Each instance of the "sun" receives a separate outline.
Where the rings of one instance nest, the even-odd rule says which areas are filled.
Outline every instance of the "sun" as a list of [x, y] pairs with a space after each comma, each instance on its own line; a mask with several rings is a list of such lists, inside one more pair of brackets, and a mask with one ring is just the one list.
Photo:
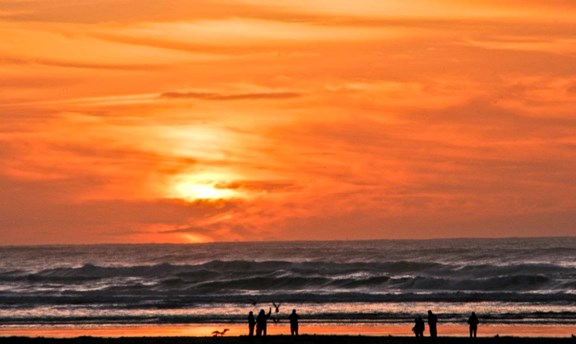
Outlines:
[[205, 200], [209, 201], [242, 198], [242, 194], [237, 190], [231, 189], [225, 187], [226, 183], [222, 176], [216, 175], [185, 175], [181, 176], [175, 177], [170, 188], [170, 197], [191, 201]]
[[182, 183], [175, 186], [175, 192], [177, 197], [188, 200], [208, 200], [227, 199], [236, 197], [236, 192], [232, 190], [228, 189], [222, 189], [217, 187], [213, 185], [205, 184]]

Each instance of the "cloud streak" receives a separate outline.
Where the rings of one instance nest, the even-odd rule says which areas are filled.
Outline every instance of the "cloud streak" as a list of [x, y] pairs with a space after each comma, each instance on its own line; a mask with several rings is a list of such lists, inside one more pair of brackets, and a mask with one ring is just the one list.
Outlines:
[[231, 94], [227, 94], [204, 92], [183, 92], [174, 91], [170, 92], [161, 93], [160, 97], [171, 99], [192, 99], [209, 100], [224, 101], [247, 100], [261, 100], [288, 99], [301, 97], [302, 94], [294, 92], [269, 92], [249, 93]]

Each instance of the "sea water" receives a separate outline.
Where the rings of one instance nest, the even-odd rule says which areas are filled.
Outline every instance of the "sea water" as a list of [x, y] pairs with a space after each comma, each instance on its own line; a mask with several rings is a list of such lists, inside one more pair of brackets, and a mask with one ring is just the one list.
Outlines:
[[245, 324], [248, 311], [272, 308], [272, 322], [286, 323], [291, 309], [296, 309], [307, 326], [340, 325], [365, 326], [383, 324], [408, 326], [417, 315], [426, 316], [427, 310], [432, 309], [446, 326], [464, 324], [471, 311], [477, 312], [482, 324], [567, 325], [576, 323], [576, 238], [548, 238], [512, 239], [464, 239], [405, 241], [349, 241], [197, 244], [191, 245], [123, 245], [0, 247], [0, 327], [146, 325]]

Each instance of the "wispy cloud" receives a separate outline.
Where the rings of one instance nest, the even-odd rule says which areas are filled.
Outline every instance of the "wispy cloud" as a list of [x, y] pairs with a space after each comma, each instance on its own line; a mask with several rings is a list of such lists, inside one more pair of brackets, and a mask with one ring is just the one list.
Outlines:
[[160, 96], [164, 98], [177, 99], [191, 99], [214, 100], [220, 100], [224, 101], [229, 100], [243, 100], [276, 99], [287, 99], [301, 97], [303, 94], [292, 92], [272, 92], [250, 93], [227, 94], [203, 92], [182, 92], [175, 91], [163, 93]]
[[32, 65], [41, 65], [68, 68], [91, 69], [119, 70], [130, 71], [138, 71], [163, 68], [161, 65], [134, 63], [125, 63], [121, 64], [115, 63], [91, 63], [79, 61], [62, 60], [38, 58], [20, 58], [0, 57], [0, 62], [7, 64]]

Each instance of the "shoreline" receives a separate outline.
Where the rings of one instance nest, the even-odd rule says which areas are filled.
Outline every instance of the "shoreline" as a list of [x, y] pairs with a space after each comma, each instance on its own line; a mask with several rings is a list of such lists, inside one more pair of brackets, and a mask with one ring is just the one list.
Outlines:
[[[241, 337], [247, 334], [247, 325], [241, 324], [219, 324], [199, 324], [175, 325], [171, 324], [151, 325], [135, 325], [129, 324], [107, 325], [37, 325], [31, 326], [9, 325], [0, 325], [0, 339], [11, 337], [23, 337], [38, 338], [42, 337], [63, 339], [67, 338], [90, 337], [106, 338], [119, 337], [152, 337], [156, 338], [171, 337], [180, 337], [195, 338], [210, 337], [213, 331], [218, 330], [229, 329], [227, 336], [232, 337]], [[411, 331], [412, 323], [385, 324], [318, 324], [300, 323], [300, 334], [310, 336], [331, 336], [404, 337], [409, 338], [413, 336]], [[572, 324], [555, 325], [544, 324], [540, 325], [528, 324], [480, 324], [478, 331], [478, 338], [509, 337], [534, 338], [571, 338], [572, 333], [576, 333], [576, 327]], [[438, 329], [439, 337], [445, 338], [458, 337], [463, 338], [468, 336], [468, 326], [464, 324], [453, 324], [439, 324]], [[285, 323], [268, 325], [268, 335], [273, 336], [289, 336], [289, 325]], [[425, 332], [425, 336], [429, 336], [428, 327]]]

